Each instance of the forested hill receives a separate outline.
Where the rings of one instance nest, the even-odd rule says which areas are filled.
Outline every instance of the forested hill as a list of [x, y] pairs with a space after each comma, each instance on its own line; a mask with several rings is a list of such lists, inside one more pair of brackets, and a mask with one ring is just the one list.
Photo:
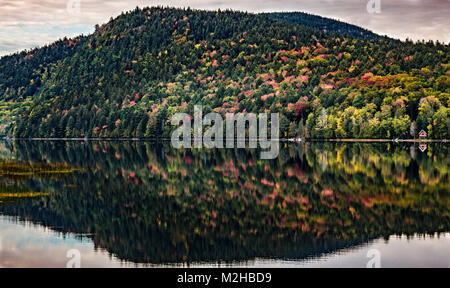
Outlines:
[[450, 46], [441, 43], [425, 42], [418, 43], [394, 41], [386, 38], [369, 40], [326, 32], [294, 23], [273, 19], [265, 15], [228, 11], [206, 11], [154, 7], [130, 11], [96, 28], [94, 34], [59, 41], [46, 47], [0, 58], [0, 134], [17, 137], [169, 137], [173, 128], [170, 124], [171, 115], [177, 112], [193, 113], [193, 104], [202, 104], [205, 112], [281, 112], [281, 132], [284, 137], [331, 138], [401, 138], [416, 137], [420, 130], [425, 130], [431, 138], [448, 138], [450, 127]]
[[276, 12], [274, 13], [263, 13], [261, 14], [273, 19], [285, 21], [291, 23], [298, 24], [323, 31], [345, 36], [356, 38], [367, 39], [372, 40], [376, 40], [382, 37], [366, 29], [354, 25], [331, 19], [319, 16], [301, 12]]

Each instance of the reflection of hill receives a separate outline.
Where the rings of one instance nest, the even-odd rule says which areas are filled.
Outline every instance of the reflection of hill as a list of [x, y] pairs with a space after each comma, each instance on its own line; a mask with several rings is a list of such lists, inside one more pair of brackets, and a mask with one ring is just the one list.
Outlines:
[[[92, 233], [93, 242], [124, 260], [157, 263], [218, 260], [244, 260], [262, 257], [301, 258], [357, 244], [375, 238], [397, 234], [431, 233], [450, 231], [447, 146], [434, 147], [432, 157], [419, 153], [414, 160], [403, 147], [388, 146], [384, 144], [351, 144], [309, 143], [298, 146], [291, 146], [281, 151], [279, 159], [272, 161], [259, 161], [259, 152], [250, 150], [213, 150], [191, 151], [173, 150], [170, 146], [152, 143], [34, 143], [16, 142], [13, 149], [20, 160], [56, 163], [68, 163], [75, 168], [87, 168], [82, 172], [74, 172], [73, 177], [54, 180], [41, 179], [39, 184], [51, 193], [49, 197], [0, 206], [0, 212], [18, 216], [66, 231], [81, 233]], [[437, 183], [424, 181], [419, 176], [420, 172], [441, 180]]]

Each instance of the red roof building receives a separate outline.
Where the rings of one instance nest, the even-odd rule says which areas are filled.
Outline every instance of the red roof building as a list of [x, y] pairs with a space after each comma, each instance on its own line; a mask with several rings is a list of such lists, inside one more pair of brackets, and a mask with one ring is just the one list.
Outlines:
[[427, 133], [423, 130], [422, 129], [419, 133], [419, 137], [422, 138], [426, 138], [427, 137]]

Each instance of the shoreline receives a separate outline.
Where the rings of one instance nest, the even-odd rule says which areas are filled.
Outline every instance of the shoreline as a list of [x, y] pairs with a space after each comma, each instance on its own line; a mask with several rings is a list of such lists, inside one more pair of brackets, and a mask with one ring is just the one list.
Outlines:
[[[399, 143], [403, 142], [410, 143], [446, 143], [450, 142], [450, 139], [311, 139], [303, 139], [283, 138], [278, 140], [281, 142], [299, 143], [306, 142], [350, 142], [373, 143], [389, 143], [387, 142]], [[172, 139], [166, 138], [15, 138], [1, 137], [0, 140], [13, 141], [131, 141], [135, 142], [144, 141], [169, 141]]]

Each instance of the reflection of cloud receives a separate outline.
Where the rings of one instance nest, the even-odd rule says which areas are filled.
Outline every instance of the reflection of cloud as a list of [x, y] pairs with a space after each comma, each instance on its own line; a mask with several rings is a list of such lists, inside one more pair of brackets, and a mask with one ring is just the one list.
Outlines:
[[42, 226], [29, 224], [29, 222], [17, 225], [12, 218], [0, 216], [0, 230], [2, 237], [2, 244], [0, 252], [0, 267], [52, 267], [65, 268], [68, 261], [67, 252], [71, 249], [76, 249], [80, 251], [81, 255], [81, 263], [82, 267], [118, 267], [127, 266], [127, 264], [123, 263], [112, 257], [106, 252], [94, 249], [93, 243], [88, 239], [81, 241], [72, 235], [63, 236]]
[[415, 40], [420, 39], [431, 39], [450, 42], [450, 33], [448, 29], [450, 25], [450, 4], [448, 0], [399, 0], [393, 1], [381, 0], [382, 13], [378, 14], [369, 14], [366, 10], [367, 0], [271, 0], [253, 1], [231, 0], [172, 0], [166, 1], [126, 0], [80, 0], [80, 13], [71, 13], [67, 9], [67, 3], [79, 0], [29, 0], [25, 1], [9, 0], [1, 0], [0, 5], [0, 55], [25, 48], [29, 48], [51, 42], [65, 36], [74, 36], [78, 34], [91, 32], [95, 24], [103, 23], [125, 11], [130, 10], [137, 6], [153, 6], [158, 5], [184, 7], [189, 6], [193, 8], [206, 9], [229, 8], [257, 12], [280, 11], [303, 11], [337, 19], [362, 26], [380, 34], [403, 39], [408, 37]]

